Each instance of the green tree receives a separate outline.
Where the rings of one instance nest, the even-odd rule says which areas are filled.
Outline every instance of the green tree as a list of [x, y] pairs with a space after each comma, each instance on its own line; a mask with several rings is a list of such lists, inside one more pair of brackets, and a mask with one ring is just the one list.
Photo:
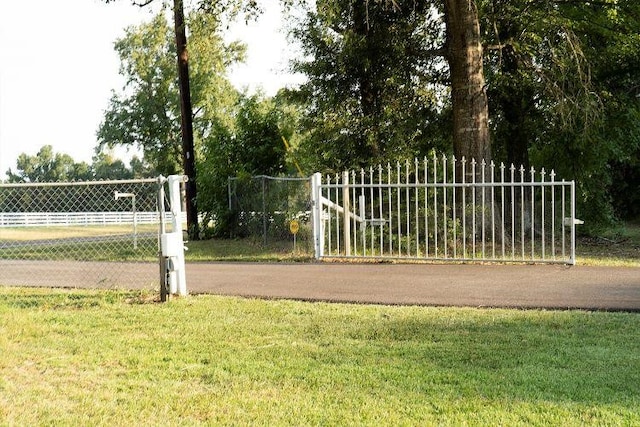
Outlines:
[[157, 177], [158, 173], [147, 163], [143, 160], [136, 156], [133, 156], [130, 161], [130, 165], [131, 173], [134, 179], [148, 178], [153, 177]]
[[430, 75], [433, 65], [428, 56], [429, 46], [424, 39], [438, 36], [438, 30], [429, 18], [430, 8], [427, 1], [412, 2], [412, 7], [394, 8], [382, 2], [334, 0], [321, 0], [307, 10], [300, 24], [292, 29], [292, 37], [300, 41], [304, 58], [294, 64], [295, 70], [304, 73], [309, 80], [298, 93], [307, 106], [303, 127], [308, 134], [302, 147], [315, 168], [339, 169], [393, 159], [411, 153], [417, 145], [429, 145], [427, 134], [436, 110], [435, 98], [429, 85], [437, 81]]
[[160, 173], [169, 174], [178, 173], [181, 153], [180, 144], [179, 111], [175, 80], [176, 73], [175, 62], [171, 55], [173, 48], [169, 41], [170, 29], [163, 15], [158, 15], [151, 22], [127, 29], [124, 37], [116, 41], [115, 48], [121, 60], [120, 72], [126, 79], [126, 85], [121, 93], [113, 93], [108, 107], [97, 133], [99, 147], [132, 146], [142, 149], [145, 160], [154, 165]]
[[[182, 163], [184, 172], [189, 178], [186, 184], [186, 210], [189, 236], [193, 239], [199, 239], [198, 213], [196, 205], [197, 193], [195, 161], [195, 148], [193, 126], [193, 111], [191, 97], [189, 69], [189, 56], [187, 46], [187, 33], [183, 0], [174, 0], [173, 3], [175, 39], [181, 120]], [[134, 5], [144, 7], [154, 2], [154, 0], [144, 0], [140, 3], [133, 0]], [[104, 0], [108, 3], [113, 0]], [[163, 2], [163, 6], [167, 4]]]
[[204, 145], [203, 159], [199, 164], [201, 183], [200, 197], [198, 202], [202, 212], [210, 219], [216, 219], [214, 233], [218, 235], [228, 235], [233, 224], [229, 216], [227, 187], [228, 177], [259, 175], [271, 175], [292, 174], [292, 170], [287, 168], [285, 144], [282, 139], [289, 140], [292, 136], [292, 128], [283, 125], [290, 120], [289, 113], [273, 99], [268, 99], [258, 94], [251, 96], [243, 96], [237, 102], [234, 122], [225, 124], [219, 121], [213, 123], [212, 130]]
[[581, 7], [567, 8], [567, 15], [574, 23], [574, 27], [589, 67], [591, 86], [599, 101], [599, 115], [578, 114], [576, 130], [559, 127], [558, 133], [568, 146], [568, 150], [558, 153], [543, 146], [535, 148], [546, 161], [569, 162], [575, 158], [579, 159], [579, 165], [571, 170], [578, 181], [582, 204], [581, 208], [595, 224], [602, 223], [606, 224], [619, 217], [633, 216], [633, 206], [637, 215], [640, 189], [639, 175], [640, 143], [640, 53], [640, 3], [630, 0], [619, 0], [595, 4], [587, 2]]
[[[182, 152], [179, 99], [175, 61], [175, 47], [172, 30], [162, 12], [147, 23], [127, 29], [125, 36], [114, 44], [121, 61], [121, 73], [127, 80], [122, 92], [113, 94], [103, 120], [97, 133], [100, 147], [135, 146], [142, 149], [144, 160], [162, 174], [174, 174], [181, 170]], [[195, 145], [196, 153], [201, 149], [202, 141], [211, 133], [214, 122], [225, 121], [238, 95], [225, 76], [227, 68], [233, 63], [243, 59], [245, 47], [237, 43], [224, 44], [220, 34], [220, 23], [216, 17], [194, 12], [189, 18], [191, 32], [190, 53], [190, 67]]]
[[148, 178], [157, 175], [151, 169], [135, 156], [130, 160], [130, 167], [127, 167], [123, 161], [117, 158], [112, 153], [103, 150], [95, 155], [92, 160], [91, 171], [92, 179], [99, 180], [114, 180]]
[[[121, 61], [120, 73], [126, 78], [126, 85], [120, 93], [113, 93], [110, 103], [97, 133], [100, 146], [135, 146], [143, 149], [144, 159], [164, 174], [175, 174], [180, 170], [182, 150], [180, 134], [180, 112], [178, 90], [176, 84], [175, 47], [172, 42], [172, 31], [162, 13], [148, 23], [127, 29], [125, 36], [114, 44]], [[233, 104], [235, 91], [223, 75], [230, 64], [243, 58], [244, 48], [236, 43], [224, 45], [219, 34], [219, 21], [203, 15], [195, 15], [191, 17], [192, 26], [191, 64], [196, 148], [209, 130], [211, 120], [228, 111], [228, 106]]]
[[[487, 47], [486, 66], [494, 136], [494, 150], [498, 158], [527, 167], [531, 156], [540, 165], [555, 169], [561, 177], [576, 178], [579, 188], [579, 211], [588, 224], [608, 223], [617, 215], [628, 209], [620, 207], [613, 197], [625, 199], [627, 194], [638, 193], [633, 191], [616, 192], [635, 176], [632, 159], [638, 158], [638, 105], [637, 89], [640, 78], [638, 63], [640, 48], [638, 44], [640, 5], [631, 1], [608, 1], [595, 3], [584, 1], [564, 2], [555, 0], [525, 1], [490, 0], [483, 2], [482, 12], [485, 43]], [[619, 176], [620, 183], [613, 185], [613, 178], [621, 171], [628, 171]], [[628, 199], [623, 205], [632, 206]]]
[[85, 180], [91, 178], [90, 167], [84, 162], [76, 163], [70, 155], [61, 153], [55, 153], [51, 145], [45, 145], [40, 149], [36, 155], [29, 155], [25, 153], [20, 154], [16, 162], [17, 169], [14, 173], [10, 168], [7, 172], [8, 182], [15, 183], [54, 182]]
[[91, 166], [85, 162], [76, 162], [70, 155], [62, 153], [55, 153], [51, 145], [45, 145], [34, 156], [22, 153], [16, 161], [17, 169], [14, 173], [11, 169], [7, 172], [8, 181], [14, 183], [47, 182], [58, 182], [125, 179], [153, 177], [157, 174], [149, 166], [135, 156], [131, 160], [129, 168], [122, 160], [115, 157], [108, 151], [99, 152], [93, 157]]

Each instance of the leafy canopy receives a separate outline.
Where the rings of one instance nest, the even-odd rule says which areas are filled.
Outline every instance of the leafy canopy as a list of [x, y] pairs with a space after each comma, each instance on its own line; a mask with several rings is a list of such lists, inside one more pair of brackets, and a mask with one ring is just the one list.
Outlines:
[[99, 152], [93, 157], [91, 166], [85, 162], [76, 162], [69, 154], [61, 153], [55, 153], [51, 145], [45, 145], [34, 156], [23, 153], [17, 159], [17, 168], [15, 172], [10, 169], [7, 173], [8, 181], [12, 183], [30, 183], [79, 181], [125, 179], [150, 177], [152, 173], [148, 166], [135, 156], [131, 160], [128, 168], [122, 160], [116, 158], [107, 151]]
[[[142, 149], [145, 160], [156, 167], [158, 173], [173, 174], [180, 170], [182, 150], [180, 132], [180, 111], [173, 31], [164, 14], [160, 13], [149, 22], [126, 30], [125, 36], [114, 44], [121, 61], [120, 73], [126, 78], [125, 88], [118, 93], [114, 92], [98, 132], [99, 146], [136, 146]], [[225, 119], [238, 96], [225, 75], [228, 66], [244, 58], [245, 47], [237, 43], [224, 44], [220, 34], [221, 28], [220, 22], [213, 16], [195, 12], [189, 15], [190, 41], [189, 47], [190, 63], [190, 75], [194, 116], [194, 135], [196, 151], [200, 149], [202, 141], [211, 132], [214, 122]]]
[[437, 79], [427, 40], [440, 37], [440, 27], [430, 19], [432, 9], [428, 1], [415, 1], [411, 7], [393, 8], [381, 2], [334, 0], [320, 0], [308, 6], [299, 23], [292, 29], [292, 37], [300, 42], [303, 57], [294, 64], [294, 69], [306, 75], [309, 81], [302, 86], [299, 95], [305, 104], [306, 112], [302, 123], [303, 129], [308, 135], [302, 147], [314, 168], [335, 170], [389, 160], [415, 153], [416, 148], [433, 144], [433, 136], [428, 134], [433, 124], [437, 109], [433, 86]]

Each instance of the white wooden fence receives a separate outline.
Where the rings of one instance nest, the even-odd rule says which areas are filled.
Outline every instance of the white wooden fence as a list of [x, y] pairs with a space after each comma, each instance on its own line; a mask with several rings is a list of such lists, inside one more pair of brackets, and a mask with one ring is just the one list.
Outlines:
[[[120, 225], [136, 223], [137, 224], [156, 224], [160, 221], [158, 212], [115, 212], [18, 212], [16, 213], [0, 213], [0, 227], [44, 227], [63, 226]], [[168, 222], [172, 221], [172, 216], [170, 212], [165, 213], [165, 221]], [[187, 218], [183, 218], [184, 223]]]
[[575, 225], [581, 222], [575, 219], [575, 181], [557, 181], [555, 172], [490, 163], [435, 156], [428, 158], [327, 176], [315, 174], [312, 179], [315, 252], [317, 258], [352, 258], [438, 260], [446, 261], [575, 263]]

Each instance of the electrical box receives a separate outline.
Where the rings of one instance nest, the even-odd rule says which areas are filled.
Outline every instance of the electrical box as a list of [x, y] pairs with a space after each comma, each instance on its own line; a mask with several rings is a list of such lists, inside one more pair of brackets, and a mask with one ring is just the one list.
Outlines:
[[167, 257], [177, 257], [183, 254], [184, 248], [184, 244], [182, 236], [182, 231], [176, 231], [178, 232], [165, 233], [161, 234], [161, 248], [162, 256]]

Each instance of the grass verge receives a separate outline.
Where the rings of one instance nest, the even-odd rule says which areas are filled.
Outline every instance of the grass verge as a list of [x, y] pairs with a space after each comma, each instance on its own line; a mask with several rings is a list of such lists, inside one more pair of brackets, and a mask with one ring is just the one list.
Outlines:
[[49, 290], [0, 288], [0, 425], [437, 425], [639, 425], [640, 417], [640, 317], [636, 314], [569, 311], [530, 311], [371, 306], [255, 300], [200, 295], [163, 304], [151, 303], [152, 295], [138, 292]]
[[576, 250], [579, 265], [600, 265], [630, 267], [640, 267], [640, 222], [627, 222], [614, 229], [604, 231], [597, 236], [583, 237], [578, 239]]
[[188, 250], [185, 254], [187, 261], [230, 261], [253, 262], [309, 262], [314, 259], [313, 250], [309, 249], [302, 245], [298, 246], [294, 252], [293, 247], [293, 243], [288, 241], [277, 241], [271, 242], [266, 245], [253, 239], [247, 238], [243, 239], [214, 239], [198, 241], [191, 241], [187, 243]]

